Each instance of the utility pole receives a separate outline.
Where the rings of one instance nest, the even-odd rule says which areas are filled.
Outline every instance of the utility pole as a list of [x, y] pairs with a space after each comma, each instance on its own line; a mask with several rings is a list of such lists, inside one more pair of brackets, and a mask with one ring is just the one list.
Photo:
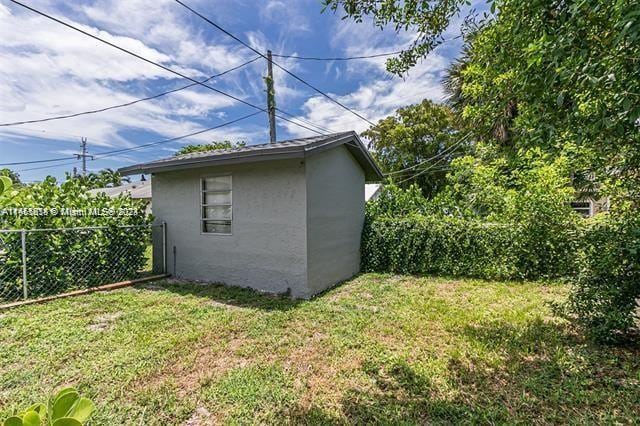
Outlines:
[[267, 87], [267, 108], [269, 120], [270, 138], [270, 143], [275, 143], [276, 141], [275, 107], [275, 95], [273, 74], [272, 63], [272, 52], [268, 49], [267, 54], [268, 75], [265, 80]]
[[76, 154], [77, 159], [82, 159], [82, 175], [86, 177], [86, 158], [88, 157], [92, 159], [95, 158], [91, 155], [87, 155], [87, 138], [82, 136], [81, 141], [81, 154]]

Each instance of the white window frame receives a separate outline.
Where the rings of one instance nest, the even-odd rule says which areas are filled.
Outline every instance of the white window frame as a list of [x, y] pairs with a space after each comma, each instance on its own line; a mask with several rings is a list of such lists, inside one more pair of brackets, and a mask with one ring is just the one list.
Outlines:
[[[578, 200], [571, 202], [571, 208], [576, 212], [580, 214], [584, 217], [591, 217], [593, 216], [594, 205], [593, 200], [589, 199], [585, 200]], [[574, 204], [578, 204], [579, 203], [585, 203], [589, 205], [588, 210], [588, 214], [589, 215], [585, 216], [581, 213], [586, 210], [584, 207], [575, 207]]]
[[[229, 173], [224, 173], [222, 174], [217, 174], [201, 176], [198, 182], [198, 192], [200, 200], [199, 225], [201, 235], [206, 235], [229, 236], [233, 234], [233, 176]], [[225, 220], [224, 222], [230, 222], [231, 231], [229, 233], [213, 232], [206, 232], [204, 225], [206, 221], [215, 221], [217, 220], [204, 217], [204, 211], [206, 207], [215, 207], [217, 206], [227, 206], [231, 207], [231, 218], [229, 221]], [[205, 190], [204, 187], [205, 179], [214, 177], [229, 177], [231, 189], [227, 191]], [[204, 204], [204, 193], [227, 193], [228, 191], [230, 198], [230, 204]]]

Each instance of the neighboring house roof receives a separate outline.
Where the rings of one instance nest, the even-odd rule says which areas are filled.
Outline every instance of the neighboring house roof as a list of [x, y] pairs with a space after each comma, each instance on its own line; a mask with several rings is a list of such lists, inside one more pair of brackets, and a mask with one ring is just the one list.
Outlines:
[[113, 187], [109, 187], [94, 189], [87, 191], [91, 194], [105, 193], [108, 197], [116, 197], [122, 194], [130, 194], [133, 199], [152, 199], [151, 186], [151, 181], [139, 181], [137, 182], [129, 183], [121, 186]]
[[288, 140], [280, 142], [246, 146], [238, 148], [192, 153], [121, 168], [119, 172], [124, 175], [159, 172], [217, 165], [237, 164], [268, 160], [296, 158], [304, 158], [309, 155], [342, 145], [346, 147], [365, 171], [365, 181], [378, 181], [382, 179], [383, 175], [366, 148], [355, 132], [343, 132], [327, 135]]
[[379, 195], [382, 188], [382, 184], [379, 184], [376, 183], [372, 184], [365, 184], [365, 201], [375, 200]]

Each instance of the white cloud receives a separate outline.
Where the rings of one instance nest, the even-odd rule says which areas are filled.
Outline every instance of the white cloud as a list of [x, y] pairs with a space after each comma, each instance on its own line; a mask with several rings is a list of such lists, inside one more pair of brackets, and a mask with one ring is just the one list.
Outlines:
[[[445, 96], [441, 82], [443, 75], [450, 61], [444, 54], [447, 49], [455, 51], [459, 48], [459, 39], [436, 49], [411, 69], [404, 79], [391, 75], [386, 71], [387, 56], [346, 62], [330, 62], [324, 67], [325, 75], [329, 75], [333, 69], [337, 79], [342, 78], [358, 83], [357, 89], [348, 93], [338, 94], [330, 94], [333, 98], [374, 122], [391, 114], [397, 109], [427, 99], [440, 103]], [[335, 20], [331, 32], [330, 44], [336, 49], [342, 49], [341, 56], [365, 56], [401, 50], [409, 46], [416, 37], [416, 33], [410, 30], [397, 33], [390, 27], [382, 30], [374, 26], [366, 17], [363, 23], [357, 23], [351, 20]], [[365, 130], [371, 125], [322, 96], [315, 94], [303, 104], [301, 117], [335, 131], [354, 130], [360, 132]], [[287, 128], [292, 134], [308, 136], [309, 132], [288, 123]], [[459, 35], [459, 29], [453, 28], [447, 32], [447, 38]], [[459, 26], [460, 22], [456, 21], [452, 26]]]
[[[387, 74], [385, 66], [385, 58], [375, 58], [350, 62], [345, 69], [349, 77], [363, 82], [355, 91], [342, 95], [330, 94], [333, 98], [374, 122], [389, 115], [398, 108], [428, 99], [438, 102], [443, 101], [442, 75], [449, 62], [447, 58], [434, 51], [411, 69], [407, 76], [401, 78]], [[303, 104], [302, 109], [304, 113], [302, 117], [312, 122], [336, 131], [354, 130], [361, 133], [371, 125], [322, 96], [314, 95]], [[366, 31], [356, 31], [354, 26], [347, 24], [348, 30], [336, 31], [336, 39], [353, 39], [346, 50], [344, 55], [367, 55], [396, 50], [406, 45], [405, 40], [400, 40], [398, 45], [373, 46], [377, 35]], [[289, 131], [297, 135], [306, 135], [310, 133], [290, 124], [286, 126]], [[350, 38], [349, 34], [355, 31], [357, 36]]]
[[[152, 83], [176, 81], [163, 87], [173, 88], [186, 84], [185, 80], [175, 80], [171, 74], [37, 15], [0, 4], [0, 112], [2, 122], [36, 119], [107, 107], [159, 92]], [[224, 46], [214, 45], [199, 51], [197, 44], [203, 41], [190, 33], [175, 16], [162, 12], [163, 8], [155, 8], [156, 2], [130, 1], [104, 2], [84, 9], [84, 13], [113, 32], [64, 18], [72, 24], [157, 62], [161, 62], [190, 76], [203, 76], [201, 69], [220, 71], [240, 63], [246, 58]], [[222, 110], [238, 103], [229, 98], [205, 89], [195, 87], [159, 99], [101, 113], [39, 124], [47, 130], [36, 135], [43, 139], [60, 140], [60, 134], [71, 130], [89, 138], [90, 144], [101, 146], [130, 146], [134, 144], [121, 134], [127, 129], [153, 132], [166, 137], [174, 137], [216, 124], [225, 116]], [[30, 125], [1, 128], [0, 132], [4, 137], [4, 143], [35, 136]], [[253, 133], [236, 127], [223, 129], [227, 138], [252, 139]], [[38, 7], [56, 16], [63, 16], [50, 4]], [[209, 141], [212, 135], [205, 134], [190, 139], [194, 141]], [[134, 28], [144, 29], [142, 39], [134, 38]], [[233, 74], [224, 77], [224, 83], [234, 84]], [[197, 120], [215, 118], [203, 125]], [[161, 20], [160, 27], [154, 24], [154, 19]], [[142, 91], [136, 87], [155, 87]], [[128, 35], [116, 35], [122, 29]], [[179, 64], [186, 64], [191, 68], [181, 68]], [[79, 12], [75, 18], [85, 16]]]
[[311, 27], [308, 16], [305, 13], [305, 3], [301, 1], [268, 0], [263, 2], [260, 11], [260, 17], [269, 24], [276, 25], [283, 34], [305, 32], [309, 32]]

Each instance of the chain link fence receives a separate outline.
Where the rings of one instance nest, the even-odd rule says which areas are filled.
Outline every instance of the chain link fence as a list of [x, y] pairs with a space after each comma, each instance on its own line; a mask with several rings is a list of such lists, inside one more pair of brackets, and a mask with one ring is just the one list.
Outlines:
[[161, 240], [164, 246], [164, 225], [156, 225], [93, 227], [52, 229], [0, 230], [0, 304], [39, 298], [131, 279], [140, 278], [153, 273], [152, 242], [156, 233], [156, 241]]

